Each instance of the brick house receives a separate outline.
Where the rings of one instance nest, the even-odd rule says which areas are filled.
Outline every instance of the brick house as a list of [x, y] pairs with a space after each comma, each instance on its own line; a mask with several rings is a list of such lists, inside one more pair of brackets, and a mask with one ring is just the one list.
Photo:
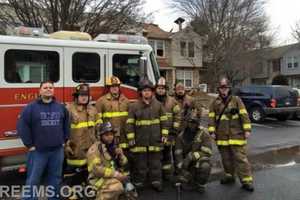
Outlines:
[[161, 29], [158, 25], [154, 24], [144, 24], [143, 35], [148, 38], [149, 43], [152, 47], [157, 58], [157, 61], [160, 67], [161, 75], [167, 79], [168, 86], [172, 88], [177, 80], [183, 82], [187, 88], [197, 88], [201, 82], [200, 77], [203, 66], [202, 55], [203, 38], [193, 31], [191, 27], [182, 28], [182, 24], [185, 20], [179, 17], [175, 22], [179, 27], [179, 32], [167, 32]]

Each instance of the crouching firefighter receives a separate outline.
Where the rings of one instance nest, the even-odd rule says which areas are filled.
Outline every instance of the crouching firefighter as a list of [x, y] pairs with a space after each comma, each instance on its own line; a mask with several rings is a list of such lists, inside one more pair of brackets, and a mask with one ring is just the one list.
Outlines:
[[[98, 120], [97, 111], [95, 107], [89, 104], [89, 86], [86, 84], [80, 84], [75, 88], [75, 92], [73, 93], [74, 101], [66, 106], [67, 110], [68, 110], [70, 115], [71, 129], [70, 137], [65, 146], [65, 150], [66, 160], [67, 164], [64, 171], [64, 184], [71, 186], [80, 185], [86, 181], [88, 173], [87, 170], [87, 165], [86, 154], [89, 148], [95, 141], [95, 137], [96, 125]], [[72, 199], [76, 199], [75, 195]]]
[[96, 192], [96, 200], [107, 200], [130, 199], [137, 199], [137, 194], [134, 189], [134, 186], [129, 182], [129, 178], [123, 171], [124, 168], [128, 161], [121, 148], [118, 148], [114, 140], [115, 131], [112, 126], [110, 122], [106, 122], [101, 125], [99, 130], [97, 133], [97, 137], [99, 140], [92, 145], [88, 151], [87, 156], [88, 168], [89, 174], [88, 178], [89, 184], [93, 185]]
[[207, 131], [203, 127], [199, 126], [199, 118], [197, 115], [197, 110], [189, 111], [188, 117], [188, 121], [187, 126], [180, 134], [176, 139], [175, 150], [175, 158], [178, 175], [178, 181], [184, 186], [195, 189], [201, 193], [205, 192], [205, 186], [208, 181], [210, 175], [211, 167], [211, 163], [210, 158], [212, 154], [212, 143], [211, 138]]

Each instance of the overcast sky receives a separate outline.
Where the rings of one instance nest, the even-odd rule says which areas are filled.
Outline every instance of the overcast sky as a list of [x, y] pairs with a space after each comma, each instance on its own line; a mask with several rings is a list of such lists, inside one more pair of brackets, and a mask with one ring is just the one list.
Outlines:
[[[295, 42], [291, 35], [291, 28], [295, 23], [296, 19], [300, 20], [300, 0], [267, 0], [266, 7], [265, 5], [266, 12], [270, 19], [271, 23], [271, 27], [276, 33], [277, 41], [275, 41], [275, 45], [280, 45]], [[179, 16], [183, 15], [175, 12], [168, 7], [166, 2], [169, 0], [146, 0], [145, 9], [146, 13], [154, 12], [154, 23], [159, 25], [163, 29], [166, 31], [170, 31], [173, 27], [173, 30], [177, 30], [177, 26], [173, 23]]]

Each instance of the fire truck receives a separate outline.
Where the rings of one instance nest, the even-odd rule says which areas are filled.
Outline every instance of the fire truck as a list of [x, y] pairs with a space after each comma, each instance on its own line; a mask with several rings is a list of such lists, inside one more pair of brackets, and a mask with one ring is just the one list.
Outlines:
[[154, 54], [145, 37], [129, 35], [102, 34], [92, 40], [88, 34], [79, 32], [58, 32], [47, 35], [38, 29], [21, 27], [14, 36], [0, 36], [0, 145], [0, 171], [4, 171], [15, 170], [24, 171], [24, 165], [26, 149], [23, 145], [16, 131], [16, 124], [21, 111], [30, 102], [37, 98], [40, 82], [47, 80], [53, 81], [55, 86], [55, 96], [57, 100], [64, 103], [72, 101], [72, 94], [74, 87], [80, 83], [84, 82], [89, 84], [91, 88], [91, 97], [94, 102], [105, 92], [105, 78], [112, 75], [118, 76], [122, 82], [121, 91], [130, 99], [135, 99], [138, 97], [137, 90], [137, 85], [140, 77], [147, 76], [154, 84], [159, 77], [159, 71]]

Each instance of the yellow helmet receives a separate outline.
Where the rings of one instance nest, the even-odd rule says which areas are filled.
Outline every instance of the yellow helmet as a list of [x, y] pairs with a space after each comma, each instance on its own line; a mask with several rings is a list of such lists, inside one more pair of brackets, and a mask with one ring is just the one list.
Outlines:
[[109, 86], [119, 86], [121, 83], [118, 77], [114, 76], [109, 76], [111, 77], [106, 78], [106, 85]]

